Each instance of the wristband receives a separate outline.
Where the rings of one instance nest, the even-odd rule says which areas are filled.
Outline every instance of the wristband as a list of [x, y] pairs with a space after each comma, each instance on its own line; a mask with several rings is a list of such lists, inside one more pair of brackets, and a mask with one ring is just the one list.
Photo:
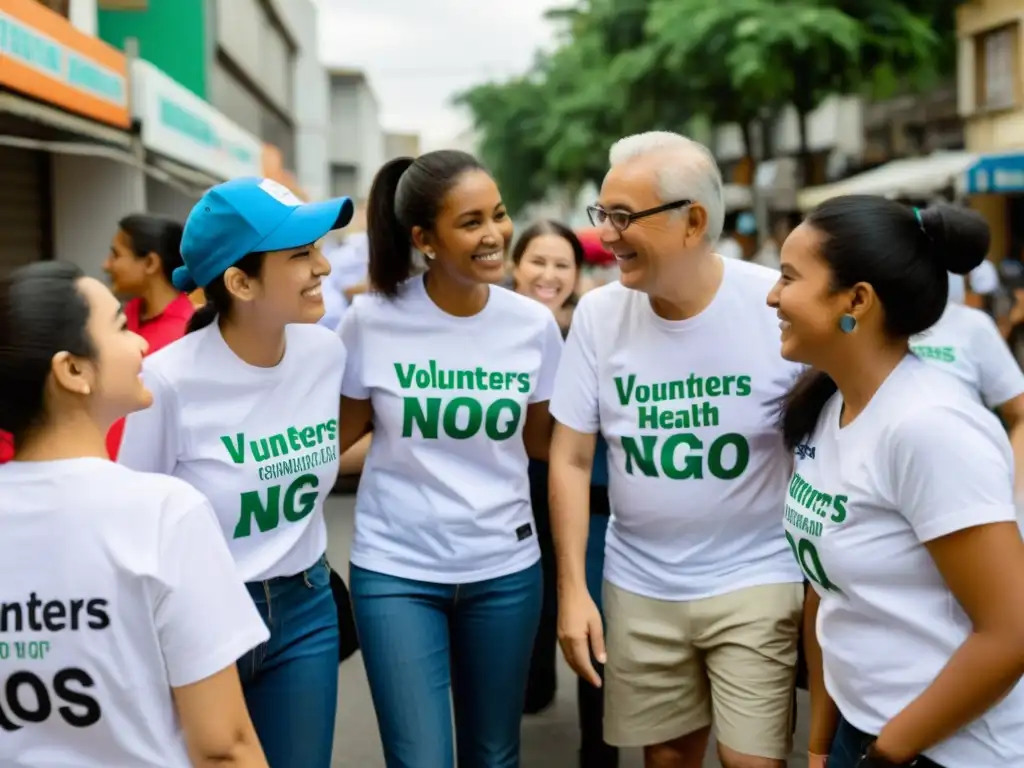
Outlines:
[[916, 757], [907, 762], [901, 763], [896, 763], [891, 761], [877, 753], [875, 746], [876, 742], [872, 741], [868, 746], [864, 753], [856, 764], [856, 768], [912, 768], [919, 763]]

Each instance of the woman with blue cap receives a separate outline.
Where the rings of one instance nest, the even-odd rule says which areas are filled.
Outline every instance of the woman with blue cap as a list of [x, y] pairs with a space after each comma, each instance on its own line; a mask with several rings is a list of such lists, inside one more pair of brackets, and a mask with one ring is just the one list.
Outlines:
[[134, 469], [177, 476], [209, 497], [239, 571], [270, 632], [270, 640], [239, 659], [239, 670], [250, 714], [272, 768], [330, 768], [337, 693], [338, 634], [337, 613], [330, 586], [323, 504], [337, 475], [339, 396], [346, 352], [336, 334], [316, 324], [324, 312], [321, 282], [331, 269], [315, 244], [328, 232], [348, 225], [355, 208], [348, 198], [304, 204], [282, 185], [267, 179], [243, 178], [212, 187], [196, 205], [186, 223], [181, 247], [184, 265], [174, 272], [174, 284], [183, 292], [203, 287], [207, 302], [191, 319], [188, 335], [146, 359], [142, 375], [155, 403], [127, 420], [119, 461]]

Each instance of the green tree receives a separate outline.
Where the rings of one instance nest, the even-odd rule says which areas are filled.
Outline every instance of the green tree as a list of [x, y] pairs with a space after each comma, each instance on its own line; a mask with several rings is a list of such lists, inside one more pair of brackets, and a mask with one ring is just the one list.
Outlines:
[[547, 87], [543, 79], [534, 74], [501, 83], [486, 83], [457, 96], [457, 103], [468, 108], [479, 136], [481, 158], [495, 176], [501, 188], [504, 201], [512, 215], [516, 215], [525, 205], [543, 198], [551, 180], [548, 170], [547, 153], [541, 139], [547, 114]]

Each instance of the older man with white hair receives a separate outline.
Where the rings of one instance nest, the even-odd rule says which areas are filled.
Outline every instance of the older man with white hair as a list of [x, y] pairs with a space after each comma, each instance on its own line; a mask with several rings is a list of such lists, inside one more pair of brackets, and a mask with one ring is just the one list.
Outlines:
[[[621, 280], [586, 294], [577, 307], [549, 409], [557, 421], [550, 457], [551, 510], [559, 564], [560, 638], [568, 662], [579, 674], [601, 685], [591, 658], [605, 665], [605, 740], [620, 747], [644, 747], [647, 768], [699, 768], [713, 723], [725, 768], [774, 768], [784, 765], [792, 745], [793, 693], [803, 598], [802, 576], [781, 525], [792, 462], [776, 425], [777, 404], [800, 371], [781, 358], [778, 319], [764, 301], [779, 273], [753, 263], [723, 258], [714, 252], [724, 221], [723, 183], [712, 154], [700, 144], [677, 134], [654, 132], [624, 138], [611, 148], [609, 170], [591, 216], [620, 267]], [[604, 606], [608, 640], [606, 655], [601, 618], [586, 589], [585, 562], [590, 467], [598, 431], [610, 445], [610, 493], [614, 514], [607, 540]]]

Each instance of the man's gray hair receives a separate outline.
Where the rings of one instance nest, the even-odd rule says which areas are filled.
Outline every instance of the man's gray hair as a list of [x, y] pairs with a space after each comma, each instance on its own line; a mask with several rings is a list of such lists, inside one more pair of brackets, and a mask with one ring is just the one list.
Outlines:
[[651, 131], [625, 137], [614, 143], [609, 152], [609, 164], [614, 167], [643, 156], [654, 154], [664, 155], [666, 161], [658, 175], [659, 196], [664, 204], [686, 199], [693, 200], [705, 208], [708, 217], [706, 238], [714, 244], [721, 236], [724, 227], [725, 207], [721, 172], [711, 151], [702, 144], [680, 134], [662, 131]]

